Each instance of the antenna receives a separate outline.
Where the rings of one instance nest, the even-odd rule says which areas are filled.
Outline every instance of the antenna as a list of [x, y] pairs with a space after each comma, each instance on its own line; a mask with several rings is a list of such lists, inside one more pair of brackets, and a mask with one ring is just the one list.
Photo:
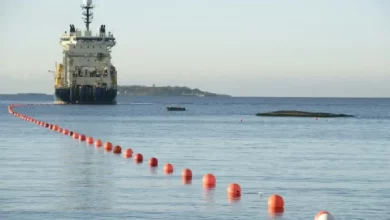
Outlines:
[[92, 9], [95, 7], [92, 4], [92, 0], [84, 0], [82, 6], [81, 4], [81, 8], [85, 11], [82, 14], [86, 17], [82, 18], [84, 19], [84, 23], [86, 24], [86, 28], [88, 32], [89, 30], [89, 25], [92, 21], [93, 17]]

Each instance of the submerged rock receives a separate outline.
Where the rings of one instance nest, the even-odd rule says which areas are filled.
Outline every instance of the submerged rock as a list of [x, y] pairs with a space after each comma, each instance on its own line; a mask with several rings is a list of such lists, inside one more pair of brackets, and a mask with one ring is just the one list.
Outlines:
[[256, 116], [266, 116], [283, 117], [281, 116], [288, 117], [355, 117], [352, 115], [342, 114], [338, 114], [319, 112], [314, 112], [296, 111], [275, 111], [273, 112], [261, 113], [257, 113]]

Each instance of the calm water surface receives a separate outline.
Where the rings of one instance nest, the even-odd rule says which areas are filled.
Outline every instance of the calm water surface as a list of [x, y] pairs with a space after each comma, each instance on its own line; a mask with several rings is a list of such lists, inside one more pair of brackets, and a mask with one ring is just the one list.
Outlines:
[[[119, 97], [119, 104], [114, 106], [88, 106], [66, 105], [40, 106], [16, 108], [17, 111], [60, 126], [132, 149], [143, 154], [145, 162], [139, 166], [129, 159], [91, 147], [65, 136], [26, 122], [8, 114], [7, 105], [13, 103], [51, 103], [52, 97], [0, 96], [0, 151], [0, 219], [251, 219], [269, 219], [292, 220], [313, 219], [318, 210], [327, 209], [339, 220], [363, 219], [374, 220], [390, 219], [390, 99], [264, 98], [206, 98], [184, 97]], [[270, 118], [253, 116], [259, 111], [300, 110], [353, 114], [355, 118], [320, 119], [306, 118]], [[285, 200], [285, 210], [282, 216], [274, 217], [267, 212], [267, 198], [272, 194], [281, 194]], [[234, 182], [241, 184], [243, 195], [239, 201], [228, 201], [225, 187]], [[215, 190], [203, 190], [201, 181], [205, 173], [213, 173], [218, 180]], [[194, 176], [191, 184], [183, 184], [179, 175], [184, 168], [192, 169]], [[180, 104], [187, 108], [187, 112], [167, 112], [164, 107], [169, 104]], [[164, 175], [162, 169], [164, 163], [172, 163], [176, 171], [171, 175]], [[148, 167], [147, 160], [151, 157], [158, 157], [160, 166], [155, 170]]]

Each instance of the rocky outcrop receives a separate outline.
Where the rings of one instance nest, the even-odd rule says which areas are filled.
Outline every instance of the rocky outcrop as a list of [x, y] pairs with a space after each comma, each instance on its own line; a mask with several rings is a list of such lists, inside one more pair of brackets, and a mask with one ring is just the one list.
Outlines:
[[284, 117], [355, 117], [352, 115], [342, 114], [338, 114], [319, 112], [314, 112], [296, 111], [273, 111], [275, 112], [259, 113], [255, 115], [258, 116], [265, 116]]

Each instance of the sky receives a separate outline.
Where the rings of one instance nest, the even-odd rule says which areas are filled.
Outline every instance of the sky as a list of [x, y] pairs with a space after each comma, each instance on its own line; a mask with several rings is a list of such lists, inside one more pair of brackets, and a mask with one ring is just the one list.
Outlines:
[[[112, 60], [118, 71], [118, 85], [175, 86], [186, 86], [212, 92], [237, 96], [296, 97], [390, 97], [390, 0], [328, 0], [324, 1], [310, 0], [155, 0], [95, 0], [94, 18], [91, 27], [95, 32], [101, 24], [106, 24], [106, 31], [111, 31], [116, 38], [117, 44], [112, 50]], [[62, 49], [59, 40], [62, 33], [69, 30], [69, 25], [74, 24], [76, 28], [84, 29], [85, 25], [82, 20], [81, 0], [0, 0], [0, 23], [2, 30], [0, 34], [0, 94], [31, 92], [52, 94], [53, 90], [53, 74], [47, 70], [54, 70], [54, 64], [61, 61]]]

